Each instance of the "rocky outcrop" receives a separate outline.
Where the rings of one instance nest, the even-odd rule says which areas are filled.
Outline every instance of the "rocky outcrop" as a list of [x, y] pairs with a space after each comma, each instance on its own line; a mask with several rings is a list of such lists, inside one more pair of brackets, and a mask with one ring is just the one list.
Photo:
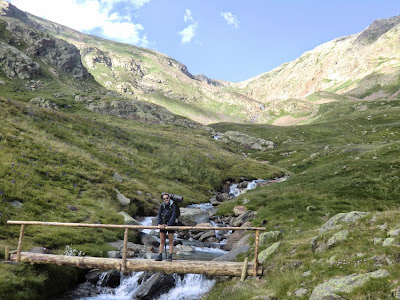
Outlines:
[[93, 112], [117, 116], [122, 118], [141, 121], [153, 124], [173, 124], [191, 128], [201, 128], [205, 129], [206, 127], [188, 119], [174, 115], [166, 109], [157, 105], [137, 100], [114, 100], [110, 102], [100, 101], [102, 102], [87, 102], [86, 107]]
[[268, 141], [260, 138], [256, 138], [240, 132], [236, 131], [228, 131], [224, 133], [218, 133], [216, 134], [217, 138], [216, 139], [220, 140], [226, 143], [231, 142], [240, 144], [243, 147], [247, 149], [257, 150], [262, 151], [266, 151], [272, 149], [277, 146], [271, 141]]
[[396, 16], [386, 19], [382, 19], [376, 20], [361, 33], [357, 38], [355, 42], [356, 43], [358, 43], [362, 45], [366, 45], [370, 44], [374, 42], [381, 36], [387, 32], [395, 26], [400, 23], [400, 16]]
[[206, 76], [202, 74], [198, 74], [200, 75], [195, 75], [194, 78], [202, 82], [206, 83], [210, 85], [217, 86], [224, 86], [223, 82], [218, 80], [211, 79]]
[[319, 233], [322, 234], [330, 230], [337, 229], [341, 228], [343, 223], [347, 223], [347, 224], [356, 222], [359, 219], [369, 214], [367, 212], [363, 212], [353, 211], [354, 212], [344, 213], [340, 213], [331, 218], [319, 229]]
[[[7, 40], [10, 45], [20, 45], [23, 43], [27, 45], [24, 51], [25, 55], [34, 58], [38, 58], [50, 66], [54, 66], [53, 73], [58, 76], [58, 72], [55, 70], [60, 70], [72, 76], [77, 79], [84, 79], [89, 78], [89, 74], [85, 67], [82, 64], [79, 50], [73, 45], [63, 40], [51, 37], [23, 23], [16, 19], [10, 18], [6, 20], [7, 24], [6, 29], [9, 33], [13, 37]], [[16, 58], [15, 54], [8, 60]], [[28, 78], [20, 78], [24, 80]]]
[[48, 64], [56, 66], [56, 67], [78, 79], [84, 79], [89, 77], [89, 74], [85, 67], [82, 65], [79, 50], [75, 46], [64, 41], [59, 39], [49, 38], [42, 37], [36, 40], [32, 41], [31, 45], [26, 49], [26, 53], [31, 56], [38, 57]]
[[37, 97], [30, 100], [29, 103], [40, 107], [52, 110], [59, 110], [59, 109], [58, 105], [51, 101], [40, 97]]
[[313, 291], [311, 295], [310, 300], [330, 299], [344, 299], [337, 294], [340, 293], [349, 293], [357, 287], [363, 286], [369, 279], [374, 278], [381, 278], [389, 276], [389, 272], [385, 270], [378, 270], [378, 271], [362, 274], [356, 274], [332, 279], [324, 283], [318, 285]]
[[16, 48], [12, 46], [7, 45], [0, 41], [0, 69], [5, 73], [8, 78], [12, 79], [16, 78], [21, 79], [30, 79], [39, 74], [40, 74], [40, 65], [34, 61], [24, 53]]

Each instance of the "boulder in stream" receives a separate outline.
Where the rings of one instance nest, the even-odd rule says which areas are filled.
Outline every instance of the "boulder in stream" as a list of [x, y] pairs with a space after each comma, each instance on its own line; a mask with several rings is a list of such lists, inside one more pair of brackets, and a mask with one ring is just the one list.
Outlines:
[[172, 274], [156, 273], [146, 280], [143, 280], [134, 294], [132, 299], [147, 300], [154, 299], [163, 294], [167, 292], [176, 285], [174, 276]]

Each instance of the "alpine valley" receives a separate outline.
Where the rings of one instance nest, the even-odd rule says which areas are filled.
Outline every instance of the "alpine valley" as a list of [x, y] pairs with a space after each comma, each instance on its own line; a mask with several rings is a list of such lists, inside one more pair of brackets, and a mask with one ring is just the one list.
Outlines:
[[[260, 262], [264, 269], [264, 276], [240, 282], [237, 278], [219, 278], [213, 287], [202, 299], [400, 299], [400, 16], [375, 21], [362, 32], [330, 41], [306, 52], [295, 60], [242, 82], [234, 83], [191, 74], [185, 65], [159, 52], [88, 35], [22, 11], [5, 0], [0, 1], [0, 299], [55, 299], [81, 281], [85, 274], [76, 268], [47, 265], [14, 264], [6, 261], [5, 248], [17, 249], [19, 228], [7, 224], [7, 220], [25, 220], [84, 223], [125, 224], [147, 216], [155, 216], [160, 204], [160, 193], [165, 191], [184, 196], [184, 205], [213, 202], [215, 216], [233, 223], [250, 211], [247, 225], [262, 226], [267, 230], [260, 240]], [[69, 247], [93, 256], [105, 256], [116, 249], [114, 242], [123, 239], [123, 230], [48, 228], [27, 226], [22, 251], [43, 247], [56, 254], [62, 254]], [[264, 184], [233, 199], [228, 194], [230, 184], [246, 184], [256, 179], [281, 181], [273, 184]], [[245, 236], [247, 249], [233, 258], [238, 261], [254, 259], [254, 235]], [[139, 235], [131, 231], [129, 240], [138, 244], [143, 243]]]

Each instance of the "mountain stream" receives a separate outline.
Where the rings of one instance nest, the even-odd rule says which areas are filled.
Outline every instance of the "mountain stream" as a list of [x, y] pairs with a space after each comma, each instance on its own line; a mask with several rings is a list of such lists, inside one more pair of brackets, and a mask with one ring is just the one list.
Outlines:
[[[135, 297], [140, 286], [153, 278], [156, 274], [146, 276], [145, 272], [134, 272], [126, 276], [121, 274], [120, 285], [114, 288], [101, 286], [107, 272], [103, 272], [96, 285], [86, 282], [77, 287], [73, 293], [69, 292], [61, 299], [68, 300], [83, 299], [102, 300], [149, 299], [151, 298]], [[157, 297], [151, 299], [162, 300], [172, 299], [181, 300], [192, 300], [199, 299], [212, 288], [216, 280], [201, 274], [188, 274], [182, 275], [174, 274], [173, 277], [175, 283], [173, 287]], [[189, 256], [185, 255], [184, 257], [178, 255], [173, 258], [182, 259], [211, 260], [228, 252], [221, 249], [227, 240], [223, 240], [213, 243], [198, 243], [190, 239], [188, 240], [181, 240], [183, 245], [189, 245], [194, 246], [194, 252]], [[229, 193], [231, 198], [237, 197], [239, 195], [260, 185], [276, 182], [284, 181], [288, 177], [282, 177], [272, 180], [254, 180], [248, 183], [246, 187], [242, 188], [236, 184], [231, 184]], [[199, 208], [206, 213], [214, 208], [210, 202], [205, 204], [197, 204], [189, 205], [188, 208]], [[141, 221], [141, 225], [152, 225], [152, 219], [155, 217], [146, 217]], [[145, 229], [141, 231], [151, 235], [151, 229]], [[209, 219], [211, 226], [219, 226], [219, 225]], [[85, 290], [85, 293], [80, 295], [78, 289]], [[88, 297], [87, 289], [91, 289], [90, 295], [95, 295]], [[217, 239], [219, 234], [217, 229], [216, 233]], [[176, 232], [174, 237], [177, 238]]]

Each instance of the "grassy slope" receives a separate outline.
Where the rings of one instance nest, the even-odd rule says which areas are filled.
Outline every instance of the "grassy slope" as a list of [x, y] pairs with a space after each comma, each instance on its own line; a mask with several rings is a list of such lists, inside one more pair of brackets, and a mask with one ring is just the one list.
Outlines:
[[[133, 216], [153, 214], [158, 204], [159, 192], [168, 191], [185, 196], [187, 203], [208, 201], [209, 191], [218, 189], [225, 179], [234, 179], [243, 176], [254, 178], [270, 178], [283, 173], [280, 168], [262, 165], [253, 160], [225, 150], [205, 132], [170, 126], [150, 125], [87, 112], [79, 103], [74, 103], [67, 95], [65, 99], [53, 99], [60, 104], [64, 102], [70, 105], [58, 112], [39, 108], [17, 100], [0, 98], [0, 199], [0, 256], [4, 255], [4, 246], [9, 245], [12, 249], [16, 248], [19, 229], [15, 226], [5, 226], [8, 219], [70, 222], [107, 223], [122, 223], [124, 219], [116, 213], [122, 209]], [[107, 230], [91, 230], [27, 227], [23, 248], [27, 250], [34, 246], [44, 246], [59, 254], [68, 245], [89, 255], [103, 256], [110, 248], [107, 242], [122, 239], [122, 232]], [[49, 269], [0, 265], [1, 273], [0, 295], [11, 297], [14, 290], [20, 290], [18, 297], [32, 299], [41, 293], [50, 273]], [[122, 208], [117, 202], [114, 187], [133, 200], [129, 206]], [[18, 282], [23, 272], [38, 274], [27, 281], [23, 289]], [[122, 183], [115, 181], [112, 176], [116, 171], [125, 179]], [[23, 208], [15, 208], [12, 204], [16, 200], [23, 204]], [[77, 206], [78, 211], [71, 211], [67, 205]], [[75, 271], [69, 271], [70, 277], [76, 276]], [[32, 95], [21, 95], [28, 100]], [[7, 96], [11, 91], [4, 91]], [[144, 193], [139, 195], [138, 190]]]
[[[375, 226], [387, 222], [389, 229], [399, 228], [400, 180], [399, 176], [400, 162], [400, 141], [399, 130], [400, 100], [392, 101], [362, 101], [358, 102], [340, 101], [322, 105], [318, 116], [313, 124], [293, 127], [279, 127], [256, 125], [218, 124], [213, 127], [221, 131], [230, 130], [237, 130], [276, 142], [278, 147], [267, 153], [249, 153], [253, 157], [290, 170], [294, 174], [285, 182], [267, 186], [247, 193], [236, 200], [220, 205], [220, 213], [229, 214], [234, 205], [241, 204], [244, 198], [248, 199], [247, 207], [259, 212], [253, 224], [258, 225], [264, 219], [268, 220], [267, 230], [281, 230], [283, 234], [283, 244], [278, 253], [267, 262], [267, 266], [274, 266], [261, 283], [250, 282], [246, 288], [231, 291], [232, 282], [221, 284], [209, 295], [208, 299], [214, 299], [225, 293], [226, 299], [248, 299], [255, 295], [265, 293], [283, 298], [290, 298], [288, 294], [301, 287], [300, 283], [311, 292], [317, 283], [332, 277], [378, 269], [370, 258], [376, 255], [389, 255], [393, 261], [397, 258], [398, 249], [394, 247], [385, 248], [372, 245], [373, 237], [386, 238], [386, 234]], [[318, 234], [316, 230], [330, 217], [336, 214], [354, 210], [374, 212], [382, 212], [375, 223], [371, 222], [371, 214], [357, 226], [350, 228], [350, 240], [335, 248], [320, 254], [311, 253], [310, 239]], [[388, 268], [391, 273], [390, 279], [374, 281], [370, 290], [362, 288], [355, 291], [352, 296], [369, 295], [380, 297], [387, 295], [391, 288], [396, 287], [399, 271], [393, 266]], [[326, 261], [333, 256], [336, 261], [342, 259], [352, 263], [343, 267], [338, 264], [331, 265]], [[283, 267], [300, 259], [304, 264], [297, 269]], [[302, 273], [311, 269], [313, 276], [304, 279]], [[366, 263], [354, 263], [361, 258], [366, 259]], [[261, 247], [265, 248], [275, 241], [269, 241]], [[354, 255], [361, 252], [360, 258]]]

